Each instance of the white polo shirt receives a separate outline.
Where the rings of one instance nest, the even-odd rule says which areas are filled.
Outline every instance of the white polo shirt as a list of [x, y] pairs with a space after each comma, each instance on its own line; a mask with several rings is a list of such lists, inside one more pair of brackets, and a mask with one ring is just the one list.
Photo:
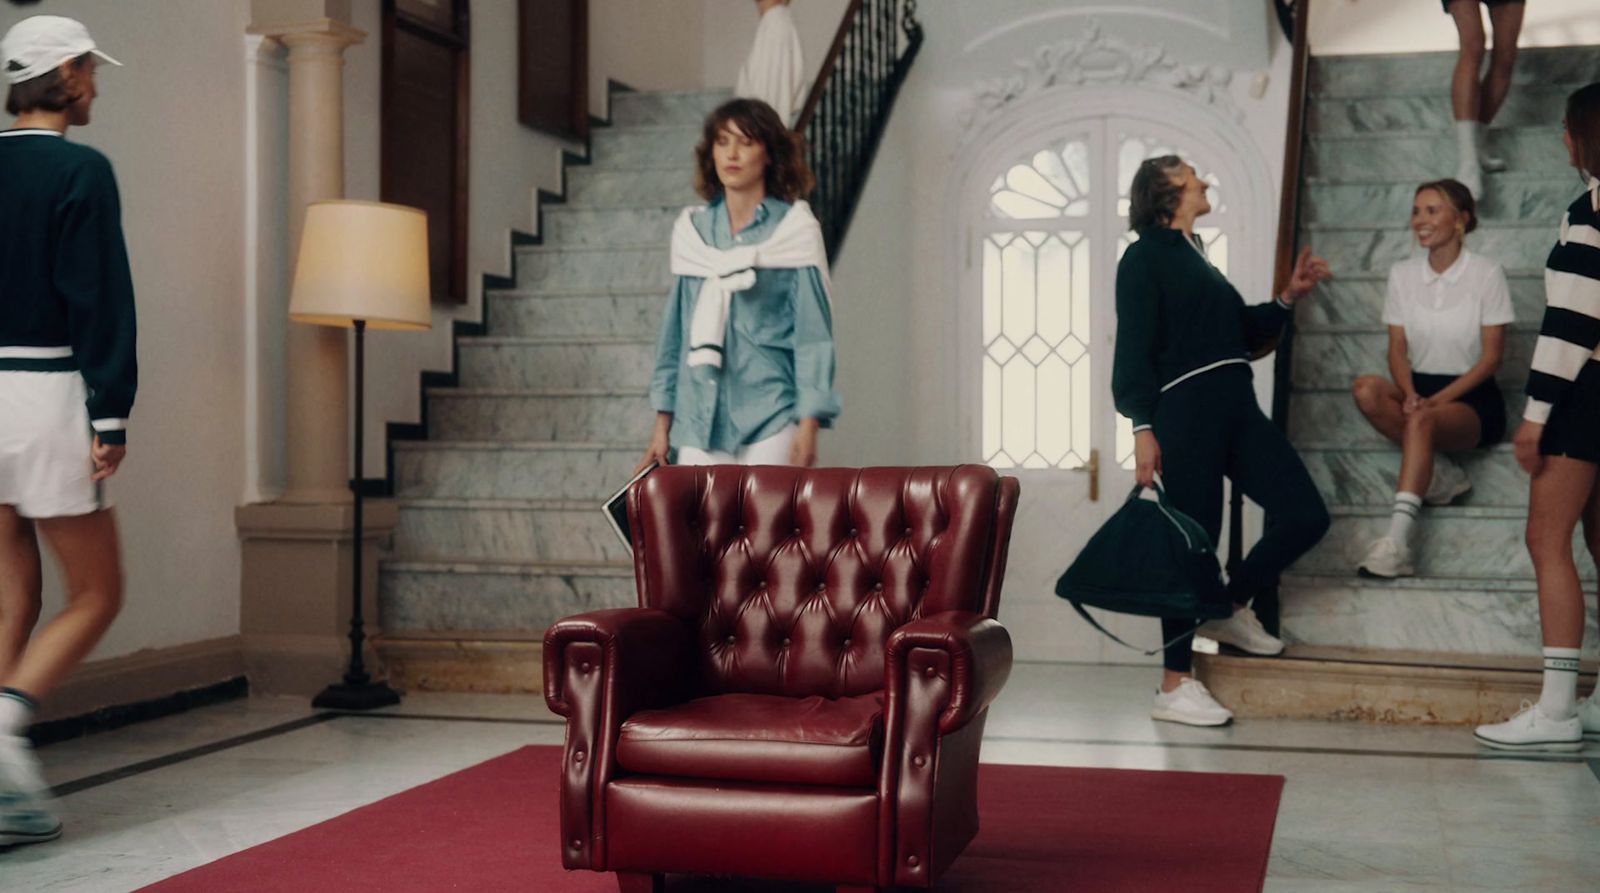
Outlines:
[[1482, 354], [1482, 327], [1508, 324], [1514, 321], [1508, 283], [1500, 263], [1464, 249], [1456, 261], [1442, 273], [1434, 272], [1425, 254], [1396, 263], [1389, 273], [1383, 320], [1386, 325], [1404, 327], [1412, 372], [1445, 375], [1462, 375], [1478, 362]]

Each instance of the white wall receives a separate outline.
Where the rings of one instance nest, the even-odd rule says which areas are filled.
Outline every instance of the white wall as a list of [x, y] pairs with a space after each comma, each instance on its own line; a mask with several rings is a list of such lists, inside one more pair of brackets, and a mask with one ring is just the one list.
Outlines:
[[608, 79], [642, 91], [690, 89], [702, 86], [701, 70], [704, 6], [702, 0], [589, 0], [590, 62], [589, 92], [591, 113], [601, 117], [608, 116], [606, 88]]
[[[0, 6], [0, 32], [33, 12], [77, 17], [88, 25], [105, 50], [126, 64], [123, 68], [102, 67], [93, 124], [70, 132], [70, 138], [99, 148], [111, 157], [118, 176], [139, 314], [141, 385], [130, 428], [128, 461], [108, 486], [119, 512], [126, 569], [126, 608], [94, 656], [107, 657], [238, 633], [240, 553], [231, 513], [240, 498], [240, 456], [244, 453], [241, 400], [243, 373], [243, 110], [245, 3], [210, 0], [163, 0], [159, 5], [95, 0], [55, 0], [43, 7]], [[47, 616], [62, 603], [53, 575], [46, 599]], [[174, 34], [183, 34], [182, 52], [174, 52]]]
[[[1322, 54], [1408, 53], [1457, 49], [1456, 33], [1452, 23], [1436, 2], [1398, 2], [1394, 0], [1315, 0], [1310, 23], [1313, 53]], [[1536, 0], [1526, 4], [1523, 30], [1519, 46], [1558, 46], [1600, 43], [1600, 7], [1592, 0]]]

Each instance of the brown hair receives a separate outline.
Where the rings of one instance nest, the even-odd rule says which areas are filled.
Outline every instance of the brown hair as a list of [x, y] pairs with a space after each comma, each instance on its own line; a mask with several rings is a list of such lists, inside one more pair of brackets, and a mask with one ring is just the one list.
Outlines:
[[1448, 178], [1426, 182], [1418, 186], [1414, 193], [1414, 198], [1425, 190], [1437, 191], [1457, 213], [1467, 218], [1464, 228], [1464, 234], [1473, 232], [1477, 227], [1479, 222], [1476, 206], [1476, 201], [1470, 189], [1456, 179]]
[[1593, 176], [1600, 176], [1600, 81], [1578, 89], [1569, 96], [1566, 105], [1566, 128], [1574, 143], [1577, 164], [1584, 173]]
[[[70, 93], [58, 67], [44, 74], [10, 86], [7, 95], [5, 109], [8, 114], [15, 116], [31, 111], [42, 110], [53, 112], [64, 111], [78, 100], [78, 96]], [[91, 54], [86, 53], [70, 61], [75, 70], [81, 70], [91, 58]]]
[[815, 182], [805, 158], [804, 141], [800, 135], [788, 129], [772, 107], [758, 99], [738, 98], [722, 104], [706, 117], [701, 138], [695, 149], [696, 164], [695, 187], [698, 194], [709, 201], [721, 196], [723, 187], [716, 171], [713, 150], [718, 134], [731, 122], [745, 135], [762, 144], [766, 151], [765, 187], [768, 195], [790, 203], [809, 194]]
[[1129, 190], [1129, 227], [1134, 230], [1170, 225], [1182, 197], [1182, 188], [1172, 178], [1182, 170], [1183, 160], [1175, 154], [1145, 159], [1135, 172]]

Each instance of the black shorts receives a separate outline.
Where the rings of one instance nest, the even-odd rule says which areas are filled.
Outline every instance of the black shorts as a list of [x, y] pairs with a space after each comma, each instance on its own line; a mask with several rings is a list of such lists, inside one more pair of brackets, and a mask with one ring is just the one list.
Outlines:
[[[1475, 412], [1480, 422], [1480, 447], [1494, 444], [1503, 440], [1506, 430], [1506, 416], [1505, 401], [1495, 380], [1490, 378], [1454, 401], [1465, 404]], [[1413, 385], [1420, 396], [1427, 397], [1434, 395], [1456, 380], [1459, 376], [1412, 372]]]
[[[1480, 0], [1482, 4], [1492, 7], [1504, 5], [1519, 4], [1524, 4], [1527, 0]], [[1442, 6], [1447, 14], [1452, 0], [1441, 0]]]
[[1554, 407], [1545, 426], [1540, 443], [1540, 454], [1550, 456], [1564, 456], [1600, 465], [1600, 362], [1591, 360], [1584, 366], [1570, 390]]

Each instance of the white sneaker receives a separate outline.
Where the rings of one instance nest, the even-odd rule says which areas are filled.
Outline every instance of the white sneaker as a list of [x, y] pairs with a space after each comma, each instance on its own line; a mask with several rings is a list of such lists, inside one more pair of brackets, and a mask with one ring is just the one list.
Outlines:
[[1472, 489], [1472, 482], [1463, 468], [1444, 454], [1435, 454], [1433, 475], [1423, 500], [1427, 505], [1442, 506], [1449, 504]]
[[1272, 656], [1282, 653], [1285, 644], [1266, 631], [1249, 606], [1237, 609], [1229, 619], [1208, 621], [1200, 626], [1196, 634], [1227, 644], [1253, 655]]
[[1579, 702], [1577, 714], [1585, 737], [1593, 739], [1600, 739], [1600, 702], [1592, 696]]
[[1483, 187], [1482, 170], [1478, 164], [1463, 164], [1459, 168], [1455, 178], [1469, 189], [1475, 200], [1481, 200]]
[[1202, 683], [1191, 677], [1185, 677], [1172, 692], [1163, 692], [1158, 689], [1151, 715], [1155, 720], [1207, 727], [1225, 725], [1232, 721], [1233, 713], [1218, 703]]
[[1385, 535], [1373, 542], [1366, 555], [1358, 566], [1358, 573], [1363, 576], [1388, 579], [1415, 575], [1415, 570], [1412, 549]]
[[1510, 719], [1501, 723], [1477, 726], [1474, 737], [1482, 744], [1494, 749], [1562, 752], [1576, 752], [1582, 749], [1584, 732], [1580, 719], [1577, 715], [1563, 720], [1551, 719], [1532, 703], [1524, 700], [1521, 710]]
[[17, 735], [0, 735], [0, 847], [49, 840], [61, 835], [61, 825], [49, 808], [51, 793], [43, 778], [38, 762], [27, 739]]

